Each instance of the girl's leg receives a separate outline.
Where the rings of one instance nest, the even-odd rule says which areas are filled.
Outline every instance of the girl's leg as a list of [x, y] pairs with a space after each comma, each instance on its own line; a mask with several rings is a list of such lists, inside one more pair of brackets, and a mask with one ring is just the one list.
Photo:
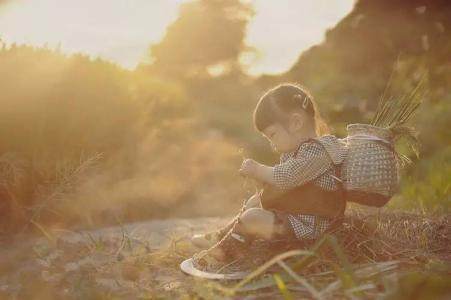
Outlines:
[[[283, 234], [284, 230], [283, 226], [282, 226], [276, 222], [276, 217], [274, 213], [270, 211], [259, 208], [249, 208], [243, 212], [239, 218], [239, 222], [234, 227], [234, 232], [246, 236], [252, 236], [262, 238], [268, 240], [275, 236], [277, 234]], [[222, 248], [221, 242], [220, 242], [208, 250], [209, 254], [215, 258], [222, 261], [226, 258], [225, 252]]]
[[284, 230], [283, 226], [279, 225], [276, 221], [276, 217], [274, 213], [270, 211], [260, 208], [250, 208], [243, 213], [240, 218], [240, 223], [238, 223], [236, 228], [237, 232], [241, 232], [245, 234], [252, 235], [268, 240], [275, 236], [277, 234], [281, 234]]
[[232, 228], [240, 215], [247, 210], [253, 208], [259, 208], [260, 206], [260, 199], [258, 194], [255, 194], [249, 198], [244, 205], [240, 210], [240, 211], [236, 216], [232, 218], [232, 220], [228, 222], [225, 226], [220, 229], [219, 230], [219, 239], [221, 239]]
[[224, 226], [218, 230], [211, 232], [203, 234], [196, 234], [191, 237], [191, 242], [195, 245], [200, 248], [208, 248], [212, 246], [217, 242], [223, 238], [235, 225], [238, 219], [242, 214], [246, 210], [255, 207], [261, 207], [260, 201], [260, 197], [258, 193], [256, 193], [248, 199], [246, 201], [243, 205], [238, 214], [234, 217]]

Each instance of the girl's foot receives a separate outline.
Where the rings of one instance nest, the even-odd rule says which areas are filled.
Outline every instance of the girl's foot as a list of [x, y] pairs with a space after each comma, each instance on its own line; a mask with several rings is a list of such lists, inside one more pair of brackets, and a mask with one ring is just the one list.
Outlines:
[[216, 244], [234, 227], [239, 215], [234, 218], [226, 225], [222, 228], [218, 229], [218, 230], [206, 233], [198, 234], [196, 234], [191, 237], [191, 241], [193, 245], [201, 249], [208, 249], [212, 247]]
[[243, 203], [243, 204], [238, 215], [233, 218], [229, 223], [222, 228], [218, 230], [207, 233], [200, 234], [196, 234], [191, 237], [192, 244], [201, 249], [209, 249], [220, 241], [235, 225], [240, 215], [247, 209], [254, 207], [261, 207], [260, 199], [260, 195], [257, 191], [253, 196]]
[[249, 246], [249, 242], [245, 237], [230, 230], [219, 242], [207, 250], [203, 250], [193, 256], [193, 263], [197, 269], [208, 272], [228, 272], [223, 268], [225, 268], [229, 271], [237, 271], [234, 262], [240, 261], [240, 257], [246, 253]]
[[244, 202], [237, 216], [236, 216], [226, 225], [222, 228], [218, 230], [207, 233], [201, 234], [196, 234], [191, 237], [192, 244], [201, 249], [209, 249], [221, 240], [235, 225], [240, 215], [247, 209], [255, 207], [261, 207], [260, 196], [260, 192], [256, 192], [253, 196], [251, 196], [248, 200]]

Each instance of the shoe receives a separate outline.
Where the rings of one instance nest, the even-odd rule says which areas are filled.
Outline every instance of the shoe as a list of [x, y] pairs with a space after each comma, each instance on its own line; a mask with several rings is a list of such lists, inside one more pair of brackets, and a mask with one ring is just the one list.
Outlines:
[[193, 256], [193, 264], [198, 269], [207, 272], [217, 272], [220, 270], [224, 271], [224, 266], [231, 271], [237, 271], [236, 267], [240, 267], [240, 264], [236, 265], [236, 263], [240, 262], [242, 257], [247, 254], [251, 241], [249, 238], [237, 233], [233, 231], [233, 227], [222, 239], [213, 246], [207, 250], [203, 250]]

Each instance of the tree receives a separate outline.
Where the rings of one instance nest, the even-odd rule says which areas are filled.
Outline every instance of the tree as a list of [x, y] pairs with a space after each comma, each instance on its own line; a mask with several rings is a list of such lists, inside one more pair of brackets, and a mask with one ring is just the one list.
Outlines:
[[181, 5], [178, 19], [168, 27], [167, 32], [161, 43], [151, 46], [150, 51], [150, 58], [152, 62], [149, 68], [151, 71], [167, 77], [176, 78], [204, 77], [215, 72], [216, 74], [226, 73], [240, 68], [238, 62], [239, 54], [248, 49], [244, 43], [245, 31], [249, 19], [253, 14], [253, 10], [250, 5], [237, 0], [201, 0], [193, 2], [185, 3]]

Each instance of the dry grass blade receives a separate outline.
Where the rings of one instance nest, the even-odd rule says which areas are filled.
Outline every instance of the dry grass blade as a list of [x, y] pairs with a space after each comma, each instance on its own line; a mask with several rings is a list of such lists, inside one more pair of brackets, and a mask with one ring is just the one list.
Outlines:
[[321, 294], [311, 285], [305, 279], [301, 277], [292, 270], [287, 264], [282, 261], [277, 261], [278, 265], [282, 267], [295, 281], [299, 283], [306, 288], [306, 289], [314, 299], [322, 299]]
[[262, 274], [269, 268], [275, 264], [279, 261], [292, 257], [297, 256], [312, 256], [315, 254], [311, 251], [299, 250], [292, 250], [278, 255], [274, 257], [252, 272], [245, 278], [231, 288], [226, 288], [230, 294], [235, 294], [238, 289], [245, 285], [253, 279]]
[[408, 110], [410, 104], [411, 104], [410, 100], [407, 95], [404, 95], [400, 100], [395, 102], [396, 108], [391, 112], [392, 114], [391, 118], [387, 122], [386, 126], [390, 127], [392, 124], [396, 124], [397, 120], [399, 120], [402, 115]]
[[[384, 101], [380, 101], [376, 112], [371, 124], [377, 126], [391, 128], [402, 125], [409, 120], [422, 102], [424, 86], [426, 77], [426, 73], [424, 73], [418, 82], [409, 94], [405, 94], [402, 98], [390, 98]], [[384, 96], [386, 92], [384, 91]]]
[[30, 220], [31, 223], [37, 227], [50, 242], [54, 245], [56, 244], [56, 240], [53, 235], [49, 232], [41, 225], [37, 222], [33, 220]]
[[[378, 107], [382, 108], [386, 106], [388, 98], [386, 98], [387, 93], [392, 83], [394, 77], [395, 71], [399, 62], [400, 57], [399, 53], [398, 56], [392, 67], [389, 78], [387, 82], [383, 92], [379, 100]], [[374, 118], [373, 119], [372, 124], [374, 125], [381, 117], [383, 109], [377, 111]]]
[[74, 193], [78, 185], [87, 177], [86, 174], [94, 169], [99, 161], [103, 158], [103, 153], [96, 153], [85, 159], [81, 156], [75, 166], [64, 164], [55, 170], [54, 178], [49, 181], [53, 183], [48, 184], [47, 188], [42, 191], [38, 197], [39, 199], [38, 204], [30, 208], [33, 212], [31, 218], [33, 220], [38, 220], [43, 210], [51, 210], [55, 203], [69, 199], [68, 195]]
[[333, 292], [334, 292], [340, 289], [342, 285], [342, 281], [339, 279], [337, 279], [329, 284], [324, 288], [321, 291], [321, 296], [323, 297], [327, 297], [333, 294]]
[[385, 117], [387, 113], [390, 109], [392, 105], [392, 97], [391, 97], [385, 101], [378, 109], [376, 112], [376, 116], [373, 120], [371, 124], [377, 126], [382, 126], [382, 125], [384, 122]]

